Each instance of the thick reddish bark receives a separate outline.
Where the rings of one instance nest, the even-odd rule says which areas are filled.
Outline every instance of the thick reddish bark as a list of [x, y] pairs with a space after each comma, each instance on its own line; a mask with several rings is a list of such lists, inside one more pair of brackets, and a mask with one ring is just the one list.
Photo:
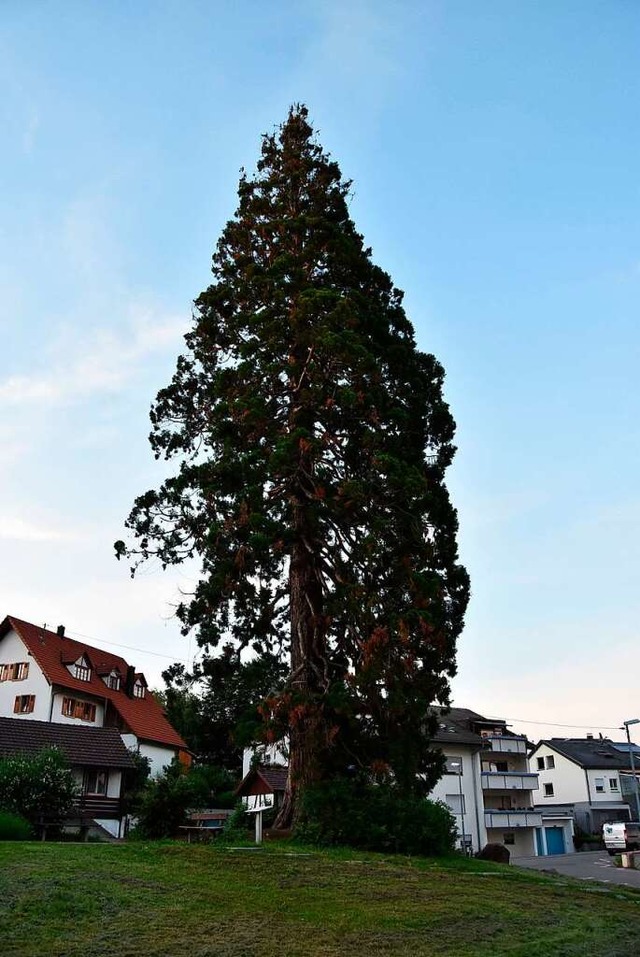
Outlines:
[[292, 705], [289, 722], [289, 774], [283, 802], [275, 823], [276, 828], [289, 827], [296, 822], [299, 811], [299, 794], [307, 787], [319, 781], [322, 775], [323, 702], [322, 698], [328, 687], [328, 668], [325, 651], [325, 631], [322, 613], [322, 583], [310, 542], [311, 534], [306, 518], [304, 505], [297, 504], [294, 508], [294, 518], [299, 537], [292, 551], [289, 575], [291, 630], [291, 679]]

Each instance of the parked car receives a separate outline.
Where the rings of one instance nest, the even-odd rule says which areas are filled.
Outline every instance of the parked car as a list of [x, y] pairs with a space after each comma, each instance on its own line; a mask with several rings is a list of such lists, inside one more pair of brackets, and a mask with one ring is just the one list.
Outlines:
[[611, 822], [603, 824], [602, 833], [604, 844], [610, 855], [630, 850], [640, 850], [640, 824], [637, 822]]

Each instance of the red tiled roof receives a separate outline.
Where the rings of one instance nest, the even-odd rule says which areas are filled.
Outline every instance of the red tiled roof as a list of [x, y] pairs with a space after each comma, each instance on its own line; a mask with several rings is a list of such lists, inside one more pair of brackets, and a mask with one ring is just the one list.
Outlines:
[[[124, 722], [139, 739], [188, 751], [188, 746], [167, 720], [162, 708], [151, 693], [147, 693], [144, 698], [129, 697], [122, 686], [120, 690], [110, 689], [99, 676], [117, 668], [125, 678], [129, 666], [125, 659], [121, 657], [21, 620], [8, 615], [0, 626], [0, 638], [12, 629], [19, 635], [51, 684], [109, 700]], [[63, 662], [75, 661], [84, 654], [90, 658], [92, 665], [90, 681], [84, 681], [74, 678]]]

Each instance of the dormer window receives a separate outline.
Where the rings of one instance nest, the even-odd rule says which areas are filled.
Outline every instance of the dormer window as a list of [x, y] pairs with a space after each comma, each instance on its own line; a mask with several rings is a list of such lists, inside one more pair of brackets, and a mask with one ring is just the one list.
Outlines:
[[65, 662], [71, 675], [79, 681], [88, 682], [91, 680], [92, 669], [90, 660], [85, 653], [81, 657], [74, 661], [73, 660]]
[[103, 676], [104, 683], [112, 690], [120, 690], [121, 684], [121, 677], [119, 673], [113, 670], [110, 674]]
[[134, 683], [133, 690], [133, 696], [140, 699], [145, 698], [146, 691], [145, 686], [142, 681], [138, 680]]

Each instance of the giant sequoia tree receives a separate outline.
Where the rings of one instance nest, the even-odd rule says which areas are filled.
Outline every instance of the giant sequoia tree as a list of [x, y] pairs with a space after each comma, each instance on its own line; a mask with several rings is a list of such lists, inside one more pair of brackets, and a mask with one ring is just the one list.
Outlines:
[[266, 698], [262, 706], [265, 739], [288, 735], [290, 759], [289, 785], [279, 824], [295, 819], [297, 795], [307, 786], [350, 769], [389, 779], [404, 790], [428, 789], [439, 772], [438, 758], [428, 748], [433, 726], [429, 706], [448, 701], [448, 679], [455, 673], [455, 647], [468, 598], [468, 578], [456, 555], [457, 519], [442, 478], [453, 456], [454, 422], [442, 395], [443, 369], [433, 356], [419, 351], [398, 290], [372, 259], [347, 212], [350, 184], [315, 139], [305, 107], [294, 107], [276, 134], [265, 136], [255, 176], [241, 175], [238, 210], [223, 231], [213, 256], [213, 284], [197, 298], [193, 326], [171, 384], [159, 393], [151, 413], [154, 454], [179, 463], [160, 488], [138, 497], [126, 523], [138, 544], [116, 543], [116, 551], [138, 563], [154, 555], [166, 566], [197, 555], [203, 572], [193, 595], [177, 609], [185, 630], [196, 627], [201, 645], [210, 650], [230, 641], [258, 655], [273, 650], [289, 657], [290, 674], [285, 686]]

